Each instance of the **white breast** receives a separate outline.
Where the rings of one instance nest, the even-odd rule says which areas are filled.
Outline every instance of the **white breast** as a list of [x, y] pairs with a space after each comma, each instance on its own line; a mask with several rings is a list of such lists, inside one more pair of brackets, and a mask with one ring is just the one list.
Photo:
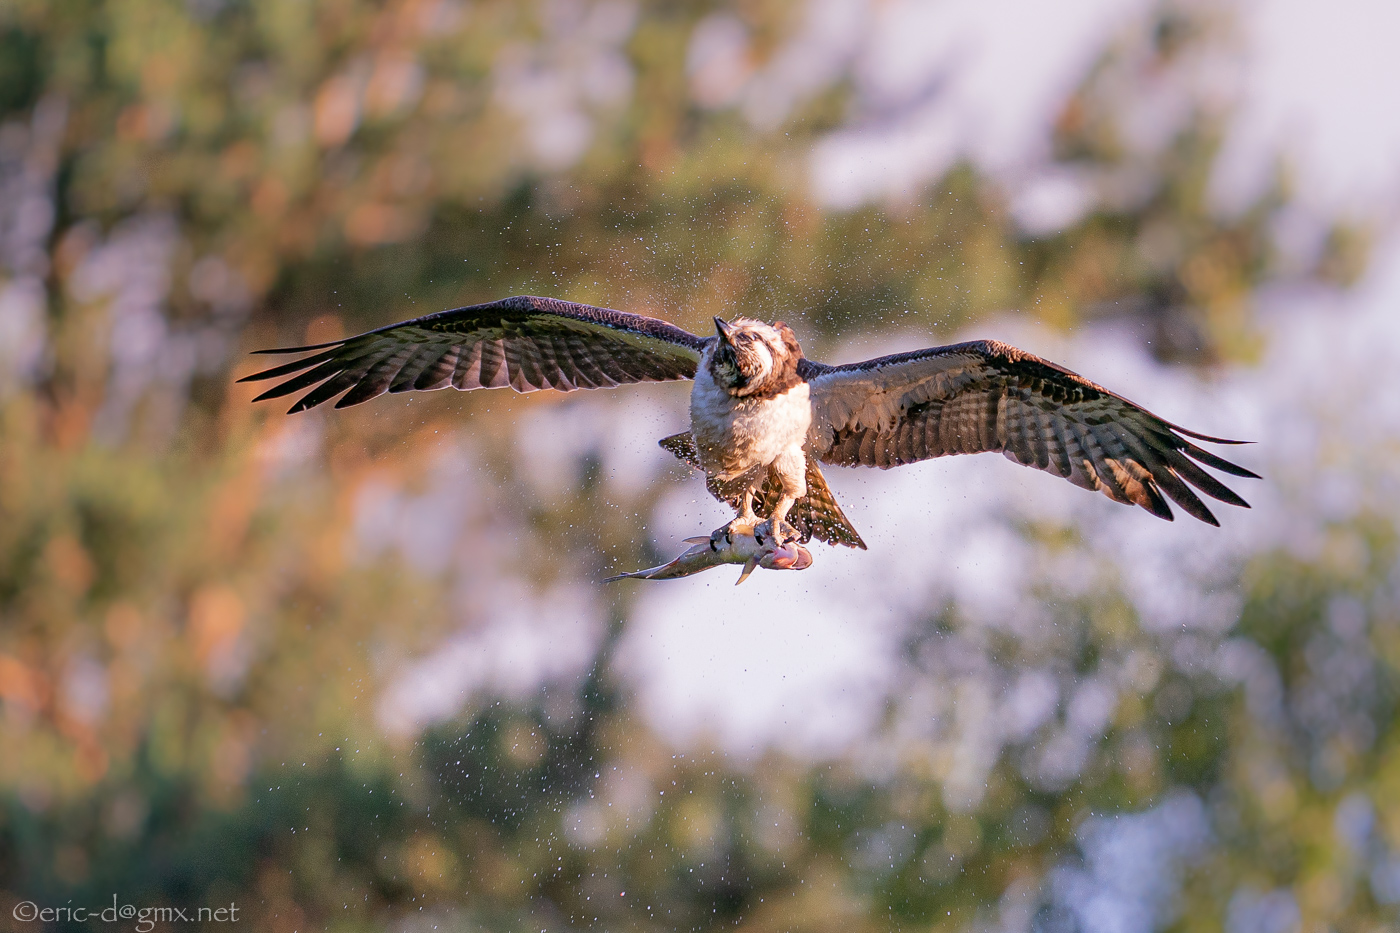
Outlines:
[[702, 366], [697, 373], [691, 395], [691, 422], [702, 464], [707, 472], [727, 479], [771, 463], [784, 452], [802, 450], [811, 421], [811, 409], [808, 384], [800, 383], [785, 393], [770, 399], [735, 398], [714, 383], [707, 367]]

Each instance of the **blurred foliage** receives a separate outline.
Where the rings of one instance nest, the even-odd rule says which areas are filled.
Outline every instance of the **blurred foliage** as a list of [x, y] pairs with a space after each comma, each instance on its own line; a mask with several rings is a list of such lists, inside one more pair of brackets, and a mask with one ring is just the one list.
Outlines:
[[[32, 355], [0, 358], [0, 643], [0, 913], [18, 903], [239, 904], [253, 929], [957, 929], [1011, 918], [1022, 892], [1040, 929], [1074, 928], [1048, 877], [1079, 854], [1094, 814], [1147, 810], [1184, 791], [1202, 801], [1215, 837], [1207, 855], [1186, 870], [1176, 929], [1219, 930], [1245, 890], [1290, 889], [1306, 929], [1382, 930], [1400, 897], [1400, 762], [1393, 749], [1400, 637], [1393, 528], [1369, 517], [1329, 529], [1321, 557], [1266, 553], [1243, 567], [1234, 674], [1173, 659], [1110, 580], [1078, 604], [1060, 603], [1044, 644], [1005, 644], [992, 653], [1003, 684], [1031, 659], [1052, 661], [1068, 684], [1117, 670], [1129, 685], [1075, 768], [1052, 779], [1034, 762], [1071, 712], [1036, 725], [997, 755], [975, 794], [951, 794], [957, 758], [913, 729], [920, 686], [945, 678], [943, 639], [959, 625], [956, 607], [933, 609], [907, 645], [909, 683], [892, 686], [885, 727], [858, 752], [820, 766], [772, 753], [754, 763], [677, 752], [640, 720], [611, 664], [632, 597], [613, 594], [586, 677], [553, 680], [532, 696], [483, 694], [421, 736], [387, 737], [375, 714], [387, 671], [455, 631], [461, 581], [383, 550], [364, 560], [351, 525], [367, 488], [430, 486], [434, 452], [469, 415], [481, 484], [469, 534], [491, 552], [508, 533], [526, 542], [464, 585], [483, 587], [500, 571], [536, 586], [646, 557], [635, 535], [665, 486], [610, 486], [586, 455], [565, 489], [543, 499], [510, 466], [516, 416], [543, 401], [436, 394], [386, 417], [364, 410], [288, 421], [234, 384], [252, 347], [323, 339], [469, 301], [531, 292], [661, 314], [689, 327], [739, 310], [796, 324], [814, 355], [863, 330], [950, 331], [1009, 307], [1061, 329], [1106, 316], [1124, 320], [1164, 359], [1195, 363], [1248, 358], [1258, 346], [1248, 296], [1274, 270], [1268, 223], [1286, 199], [1286, 185], [1232, 220], [1208, 209], [1204, 181], [1219, 138], [1218, 115], [1200, 111], [1166, 145], [1144, 153], [1123, 143], [1116, 120], [1143, 74], [1166, 71], [1200, 36], [1178, 13], [1164, 13], [1146, 53], [1109, 53], [1057, 121], [1057, 158], [1118, 193], [1059, 233], [1030, 238], [1014, 224], [998, 186], [962, 165], [906, 203], [835, 212], [815, 204], [802, 179], [805, 154], [852, 106], [840, 82], [802, 102], [775, 130], [756, 129], [733, 107], [699, 106], [685, 57], [701, 18], [726, 9], [750, 30], [754, 57], [771, 56], [802, 19], [797, 4], [543, 3], [437, 0], [11, 0], [0, 7], [0, 175], [7, 197], [0, 287], [29, 297]], [[1354, 277], [1365, 241], [1341, 230], [1311, 276]]]

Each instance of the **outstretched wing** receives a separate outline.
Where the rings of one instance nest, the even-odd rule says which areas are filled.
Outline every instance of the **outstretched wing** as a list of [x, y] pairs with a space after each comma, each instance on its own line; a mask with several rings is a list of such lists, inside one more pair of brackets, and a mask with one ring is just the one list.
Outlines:
[[1244, 507], [1248, 504], [1194, 461], [1236, 476], [1258, 478], [1254, 473], [1198, 447], [1185, 437], [1223, 444], [1243, 443], [1194, 433], [1170, 423], [1070, 371], [1019, 349], [993, 341], [976, 341], [833, 367], [805, 360], [798, 373], [809, 381], [814, 416], [808, 442], [823, 463], [888, 467], [954, 454], [999, 451], [1017, 462], [1054, 473], [1082, 487], [1101, 491], [1116, 501], [1139, 505], [1167, 521], [1174, 517], [1164, 493], [1199, 520], [1219, 524], [1188, 484], [1223, 502]]
[[484, 304], [441, 312], [329, 343], [256, 352], [312, 354], [239, 380], [254, 381], [289, 377], [257, 397], [256, 402], [310, 389], [288, 411], [296, 414], [345, 393], [335, 408], [358, 404], [384, 393], [452, 387], [462, 390], [508, 386], [522, 393], [551, 387], [565, 391], [640, 382], [692, 379], [706, 340], [659, 319], [548, 298], [518, 296]]

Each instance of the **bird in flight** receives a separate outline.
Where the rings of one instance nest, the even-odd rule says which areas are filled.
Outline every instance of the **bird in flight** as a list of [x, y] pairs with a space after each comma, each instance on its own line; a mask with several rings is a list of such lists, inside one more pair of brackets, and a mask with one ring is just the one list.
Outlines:
[[1258, 475], [1201, 448], [1190, 439], [1219, 444], [1245, 443], [1191, 432], [1056, 364], [997, 341], [980, 340], [920, 350], [833, 366], [805, 357], [792, 329], [782, 322], [714, 319], [716, 334], [704, 338], [657, 318], [547, 298], [522, 296], [433, 314], [324, 344], [257, 351], [269, 354], [309, 354], [239, 380], [281, 380], [254, 401], [303, 393], [288, 413], [301, 412], [341, 396], [334, 407], [344, 408], [392, 391], [509, 387], [521, 393], [551, 388], [561, 391], [691, 379], [690, 430], [660, 440], [662, 446], [704, 473], [709, 492], [736, 509], [736, 517], [709, 537], [716, 552], [735, 534], [750, 534], [770, 547], [816, 538], [830, 543], [865, 549], [825, 482], [819, 465], [892, 467], [947, 455], [995, 452], [1172, 521], [1170, 499], [1201, 522], [1220, 524], [1192, 488], [1233, 506], [1249, 507], [1243, 499], [1202, 468], [1201, 464], [1240, 478]]

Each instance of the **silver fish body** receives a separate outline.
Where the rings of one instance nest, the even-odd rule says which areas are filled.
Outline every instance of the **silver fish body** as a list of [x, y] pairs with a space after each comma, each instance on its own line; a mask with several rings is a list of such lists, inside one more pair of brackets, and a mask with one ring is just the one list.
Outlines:
[[735, 584], [741, 583], [758, 567], [779, 570], [804, 570], [811, 566], [813, 559], [810, 551], [798, 542], [791, 542], [777, 547], [772, 539], [766, 539], [761, 545], [752, 533], [740, 533], [737, 528], [722, 545], [716, 548], [709, 537], [688, 538], [685, 543], [691, 546], [671, 561], [648, 569], [618, 574], [603, 581], [610, 582], [631, 578], [655, 580], [681, 578], [726, 564], [744, 564], [744, 569]]

